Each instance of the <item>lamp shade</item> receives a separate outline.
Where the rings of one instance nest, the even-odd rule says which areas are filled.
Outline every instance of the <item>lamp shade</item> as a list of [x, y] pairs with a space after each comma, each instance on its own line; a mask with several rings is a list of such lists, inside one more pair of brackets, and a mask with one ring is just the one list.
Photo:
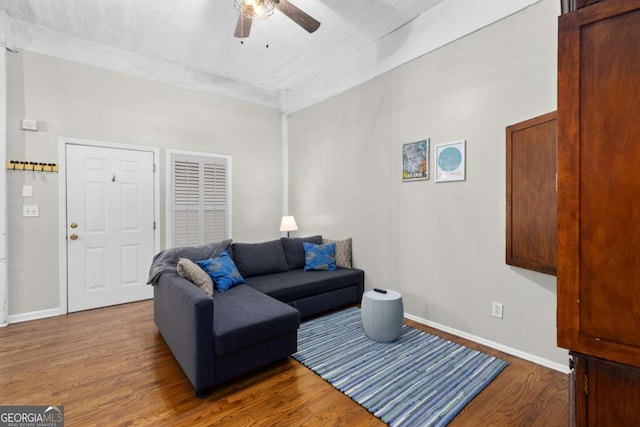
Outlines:
[[286, 232], [299, 230], [298, 229], [294, 216], [283, 216], [281, 221], [280, 230], [282, 232], [286, 231]]

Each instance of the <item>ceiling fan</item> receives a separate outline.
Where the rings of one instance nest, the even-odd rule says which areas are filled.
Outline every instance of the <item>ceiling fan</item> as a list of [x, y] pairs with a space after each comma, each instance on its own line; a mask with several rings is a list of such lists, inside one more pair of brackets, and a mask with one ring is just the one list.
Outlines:
[[240, 13], [234, 34], [235, 38], [245, 38], [249, 36], [253, 19], [265, 19], [273, 14], [274, 9], [276, 9], [288, 17], [308, 32], [312, 33], [319, 28], [320, 22], [309, 15], [286, 0], [234, 0], [234, 4], [236, 8]]

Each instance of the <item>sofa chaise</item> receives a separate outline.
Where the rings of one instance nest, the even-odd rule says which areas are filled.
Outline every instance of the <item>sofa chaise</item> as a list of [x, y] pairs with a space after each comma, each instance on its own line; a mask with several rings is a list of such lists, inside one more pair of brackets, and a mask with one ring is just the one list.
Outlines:
[[[303, 242], [322, 244], [321, 235], [305, 238], [286, 238], [260, 243], [233, 243], [229, 240], [197, 247], [169, 249], [157, 254], [151, 267], [149, 283], [154, 285], [154, 320], [160, 333], [199, 396], [205, 396], [211, 388], [222, 382], [283, 359], [297, 351], [297, 331], [301, 319], [343, 306], [359, 303], [364, 290], [364, 271], [354, 268], [338, 268], [332, 271], [305, 271], [305, 252]], [[194, 262], [218, 256], [223, 251], [228, 253], [245, 282], [222, 292], [215, 289], [211, 297], [175, 271], [178, 258], [187, 258]]]

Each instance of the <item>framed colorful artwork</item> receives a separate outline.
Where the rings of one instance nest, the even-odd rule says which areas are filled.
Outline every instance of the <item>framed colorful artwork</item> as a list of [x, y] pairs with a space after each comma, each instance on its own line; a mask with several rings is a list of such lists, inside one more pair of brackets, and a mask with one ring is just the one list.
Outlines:
[[402, 181], [405, 182], [410, 181], [425, 180], [429, 180], [429, 139], [403, 144], [402, 161]]
[[435, 181], [438, 182], [464, 181], [466, 178], [466, 141], [452, 142], [454, 143], [443, 144], [435, 146], [435, 166], [436, 172]]

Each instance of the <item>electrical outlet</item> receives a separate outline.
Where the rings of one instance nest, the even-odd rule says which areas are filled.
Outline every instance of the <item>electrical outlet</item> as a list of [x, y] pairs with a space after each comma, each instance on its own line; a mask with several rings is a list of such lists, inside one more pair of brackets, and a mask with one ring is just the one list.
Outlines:
[[23, 205], [23, 217], [38, 217], [39, 215], [39, 206], [37, 205]]
[[493, 302], [492, 305], [492, 316], [496, 318], [502, 319], [503, 317], [503, 303]]

